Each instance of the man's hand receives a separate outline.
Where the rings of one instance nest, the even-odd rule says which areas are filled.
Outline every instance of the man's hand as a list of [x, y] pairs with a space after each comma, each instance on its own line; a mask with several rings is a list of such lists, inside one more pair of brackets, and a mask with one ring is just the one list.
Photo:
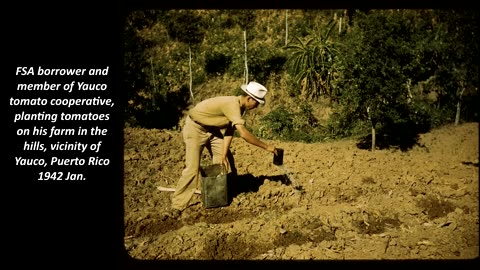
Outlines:
[[268, 145], [266, 150], [275, 154], [276, 155], [278, 154], [277, 150], [274, 145], [270, 145], [272, 144]]
[[222, 174], [227, 174], [229, 172], [230, 168], [229, 162], [227, 157], [225, 156], [223, 157], [222, 158]]

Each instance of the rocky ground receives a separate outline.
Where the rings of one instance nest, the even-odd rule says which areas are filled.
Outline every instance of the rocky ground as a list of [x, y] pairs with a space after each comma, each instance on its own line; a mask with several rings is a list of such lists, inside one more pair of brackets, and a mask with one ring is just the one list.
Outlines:
[[[144, 260], [400, 260], [473, 259], [479, 257], [479, 123], [467, 123], [456, 126], [450, 125], [419, 136], [418, 144], [410, 150], [386, 149], [373, 151], [358, 149], [356, 140], [348, 140], [312, 144], [270, 141], [284, 150], [283, 168], [273, 164], [273, 155], [247, 143], [240, 138], [234, 138], [232, 146], [239, 177], [228, 179], [230, 202], [225, 207], [205, 208], [200, 195], [195, 195], [190, 205], [178, 220], [166, 217], [165, 212], [170, 205], [172, 192], [158, 190], [158, 186], [174, 188], [183, 168], [184, 145], [179, 131], [151, 129], [125, 128], [124, 133], [124, 198], [125, 250], [131, 258]], [[203, 164], [208, 164], [208, 154], [205, 150]]]

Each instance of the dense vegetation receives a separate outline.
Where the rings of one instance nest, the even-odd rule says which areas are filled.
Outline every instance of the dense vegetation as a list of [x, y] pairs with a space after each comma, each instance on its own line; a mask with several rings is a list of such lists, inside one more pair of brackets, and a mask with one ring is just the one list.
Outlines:
[[[206, 97], [218, 94], [238, 94], [240, 84], [246, 81], [257, 81], [267, 86], [273, 96], [264, 115], [253, 122], [252, 131], [264, 138], [309, 142], [353, 136], [361, 139], [359, 145], [383, 147], [394, 146], [407, 149], [415, 143], [417, 134], [450, 122], [478, 121], [478, 66], [479, 60], [477, 10], [372, 10], [363, 12], [356, 10], [145, 10], [130, 13], [125, 22], [125, 53], [126, 125], [150, 128], [177, 128], [185, 110], [191, 105]], [[320, 112], [329, 111], [328, 117], [320, 117]]]

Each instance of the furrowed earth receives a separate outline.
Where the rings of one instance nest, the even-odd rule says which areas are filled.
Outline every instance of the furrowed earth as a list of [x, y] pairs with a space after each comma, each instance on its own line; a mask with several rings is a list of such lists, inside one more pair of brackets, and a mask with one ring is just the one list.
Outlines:
[[[158, 187], [175, 188], [184, 166], [184, 146], [180, 131], [133, 128], [124, 128], [124, 245], [129, 257], [141, 260], [396, 260], [478, 259], [479, 251], [479, 168], [478, 123], [466, 123], [456, 126], [450, 125], [419, 135], [418, 143], [407, 151], [394, 148], [371, 151], [359, 148], [356, 139], [308, 144], [299, 142], [266, 141], [284, 149], [283, 168], [273, 164], [273, 154], [249, 144], [239, 137], [233, 139], [231, 149], [234, 154], [238, 177], [228, 179], [229, 204], [223, 207], [205, 208], [200, 195], [195, 194], [189, 206], [177, 220], [166, 215], [173, 192], [159, 190]], [[208, 164], [209, 154], [204, 150], [202, 164]]]

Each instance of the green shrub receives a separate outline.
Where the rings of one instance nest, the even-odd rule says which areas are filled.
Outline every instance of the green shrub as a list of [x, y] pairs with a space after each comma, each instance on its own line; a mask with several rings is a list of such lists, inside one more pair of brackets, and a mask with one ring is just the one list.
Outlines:
[[210, 75], [221, 75], [225, 73], [232, 61], [232, 57], [221, 53], [215, 53], [211, 54], [207, 54], [206, 58], [205, 71]]
[[324, 128], [318, 124], [318, 120], [314, 116], [312, 112], [312, 106], [308, 103], [299, 103], [298, 112], [287, 110], [285, 106], [281, 105], [277, 107], [261, 119], [261, 125], [255, 132], [260, 136], [270, 139], [278, 139], [288, 141], [294, 141], [310, 143], [323, 140], [326, 136]]
[[294, 114], [290, 112], [282, 105], [280, 105], [269, 113], [260, 119], [261, 123], [260, 131], [262, 132], [262, 136], [271, 139], [275, 139], [282, 138], [293, 129], [293, 120]]

